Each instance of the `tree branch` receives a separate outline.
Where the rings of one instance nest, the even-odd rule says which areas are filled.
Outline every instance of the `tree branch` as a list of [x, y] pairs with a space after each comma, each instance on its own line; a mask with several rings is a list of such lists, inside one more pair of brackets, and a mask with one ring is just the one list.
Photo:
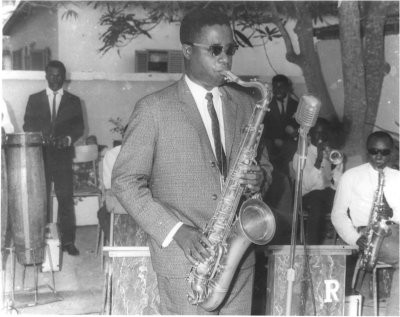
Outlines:
[[285, 44], [286, 50], [286, 57], [288, 61], [300, 66], [299, 56], [296, 53], [293, 46], [292, 41], [285, 27], [279, 14], [275, 2], [270, 3], [272, 19], [273, 23], [277, 26], [281, 34]]

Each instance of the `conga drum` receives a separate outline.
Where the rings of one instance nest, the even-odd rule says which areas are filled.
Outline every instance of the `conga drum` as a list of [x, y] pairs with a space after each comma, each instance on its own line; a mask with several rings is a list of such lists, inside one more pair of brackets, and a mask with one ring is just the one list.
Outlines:
[[1, 156], [1, 252], [3, 253], [6, 246], [6, 236], [8, 220], [8, 192], [7, 177], [7, 173], [5, 157], [5, 149], [4, 151], [5, 143], [5, 139], [6, 137], [2, 130]]
[[17, 259], [19, 263], [25, 265], [42, 263], [44, 259], [45, 233], [45, 229], [47, 212], [47, 201], [46, 186], [42, 142], [42, 133], [17, 133], [7, 135], [6, 157], [7, 167], [8, 195], [8, 205], [11, 230]]

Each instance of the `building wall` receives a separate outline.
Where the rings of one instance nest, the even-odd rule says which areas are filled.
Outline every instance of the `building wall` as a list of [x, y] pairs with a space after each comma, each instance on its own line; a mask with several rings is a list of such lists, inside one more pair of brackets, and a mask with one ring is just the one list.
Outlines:
[[58, 16], [57, 11], [48, 9], [38, 8], [34, 8], [31, 15], [23, 18], [17, 23], [15, 25], [10, 36], [8, 42], [12, 52], [35, 42], [34, 49], [39, 49], [50, 48], [52, 58], [58, 58]]
[[[96, 135], [100, 144], [111, 146], [114, 139], [118, 139], [118, 135], [109, 132], [113, 126], [109, 121], [110, 117], [114, 119], [120, 117], [125, 125], [136, 103], [143, 96], [169, 85], [180, 78], [181, 74], [118, 74], [96, 73], [67, 73], [68, 79], [65, 88], [72, 93], [78, 95], [81, 99], [84, 110], [85, 126], [85, 135]], [[29, 95], [44, 89], [46, 85], [44, 72], [28, 71], [5, 71], [2, 76], [3, 96], [16, 133], [22, 132], [24, 114]], [[304, 84], [295, 84], [294, 88], [297, 95], [303, 94], [305, 90]], [[272, 78], [263, 78], [268, 82]]]
[[[97, 50], [103, 45], [99, 38], [105, 27], [98, 24], [102, 10], [93, 10], [85, 6], [73, 7], [78, 13], [77, 19], [60, 19], [64, 12], [61, 8], [59, 12], [59, 58], [64, 61], [72, 71], [87, 72], [94, 72], [99, 71], [103, 72], [124, 73], [134, 72], [135, 58], [135, 50], [156, 49], [176, 50], [181, 48], [179, 37], [179, 23], [162, 23], [151, 31], [152, 39], [141, 35], [126, 46], [121, 48], [118, 52], [115, 48], [103, 55]], [[259, 46], [252, 48], [240, 48], [235, 56], [232, 70], [239, 75], [272, 76], [274, 71], [291, 76], [296, 82], [303, 81], [301, 69], [296, 65], [287, 61], [282, 53], [285, 49], [283, 40], [277, 39], [267, 45], [267, 57], [263, 48]], [[293, 31], [293, 22], [288, 22], [287, 26], [292, 36], [295, 37]], [[136, 9], [135, 14], [141, 14]]]
[[[71, 87], [84, 99], [90, 98], [86, 108], [95, 113], [105, 111], [104, 118], [109, 118], [108, 110], [101, 99], [99, 103], [89, 90], [100, 91], [100, 85], [107, 85], [104, 89], [115, 100], [124, 99], [125, 90], [121, 95], [116, 94], [126, 83], [117, 78], [129, 78], [128, 82], [135, 87], [141, 87], [137, 83], [143, 74], [134, 74], [134, 50], [153, 49], [179, 49], [179, 24], [164, 24], [151, 31], [152, 39], [142, 36], [119, 50], [113, 49], [104, 55], [100, 54], [98, 50], [102, 44], [99, 38], [105, 27], [99, 25], [100, 10], [94, 10], [81, 1], [72, 7], [79, 15], [75, 18], [64, 19], [65, 8], [61, 7], [57, 15], [49, 11], [38, 12], [16, 28], [13, 33], [15, 37], [13, 45], [35, 41], [38, 45], [46, 45], [51, 47], [53, 57], [63, 61], [72, 77]], [[239, 75], [259, 76], [269, 81], [276, 72], [288, 75], [294, 83], [296, 92], [298, 96], [306, 92], [301, 70], [298, 66], [288, 62], [285, 57], [285, 47], [282, 39], [275, 39], [266, 46], [266, 54], [262, 47], [248, 48], [241, 48], [235, 56], [232, 71]], [[385, 77], [377, 121], [377, 125], [381, 128], [398, 132], [399, 104], [399, 35], [386, 36], [385, 53], [387, 61], [391, 66], [391, 72]], [[343, 96], [342, 67], [340, 57], [340, 44], [338, 40], [316, 41], [316, 47], [319, 53], [322, 67], [328, 89], [339, 117], [343, 116]], [[45, 86], [44, 80], [26, 80], [25, 75], [18, 75], [18, 80], [12, 83], [6, 79], [2, 84], [8, 89], [19, 91], [18, 96], [10, 96], [9, 92], [4, 90], [5, 95], [9, 99], [19, 125], [28, 94]], [[158, 79], [168, 77], [176, 79], [176, 75], [147, 74], [145, 90], [131, 88], [129, 96], [142, 96], [144, 91], [155, 90], [166, 84]], [[287, 27], [292, 38], [296, 38], [293, 28], [293, 22], [288, 21]], [[147, 86], [150, 75], [158, 83]], [[88, 84], [86, 80], [95, 80], [95, 84]], [[82, 87], [90, 89], [85, 91]], [[80, 78], [86, 78], [82, 82]]]
[[[385, 37], [385, 57], [386, 61], [390, 66], [390, 72], [384, 78], [383, 84], [376, 122], [376, 128], [392, 131], [399, 133], [399, 75], [399, 35], [390, 35]], [[340, 48], [340, 42], [337, 40], [325, 40], [317, 42], [317, 49], [319, 53], [323, 72], [328, 89], [339, 118], [343, 118], [343, 111], [344, 95], [341, 57]]]

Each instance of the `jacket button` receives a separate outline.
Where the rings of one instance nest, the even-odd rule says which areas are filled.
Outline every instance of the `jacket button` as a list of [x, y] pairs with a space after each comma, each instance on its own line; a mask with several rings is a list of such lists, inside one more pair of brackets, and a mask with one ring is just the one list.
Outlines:
[[213, 160], [211, 163], [211, 167], [214, 168], [216, 167], [216, 164]]
[[213, 194], [212, 197], [213, 200], [217, 200], [218, 196], [215, 194]]

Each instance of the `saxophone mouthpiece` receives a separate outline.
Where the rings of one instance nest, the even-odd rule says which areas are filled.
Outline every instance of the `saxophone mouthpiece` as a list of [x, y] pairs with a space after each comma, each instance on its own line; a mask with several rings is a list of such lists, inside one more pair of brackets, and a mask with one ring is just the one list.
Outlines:
[[234, 75], [233, 73], [228, 70], [221, 70], [220, 73], [224, 76], [226, 81], [229, 82], [234, 82], [239, 83], [240, 80], [238, 76]]

